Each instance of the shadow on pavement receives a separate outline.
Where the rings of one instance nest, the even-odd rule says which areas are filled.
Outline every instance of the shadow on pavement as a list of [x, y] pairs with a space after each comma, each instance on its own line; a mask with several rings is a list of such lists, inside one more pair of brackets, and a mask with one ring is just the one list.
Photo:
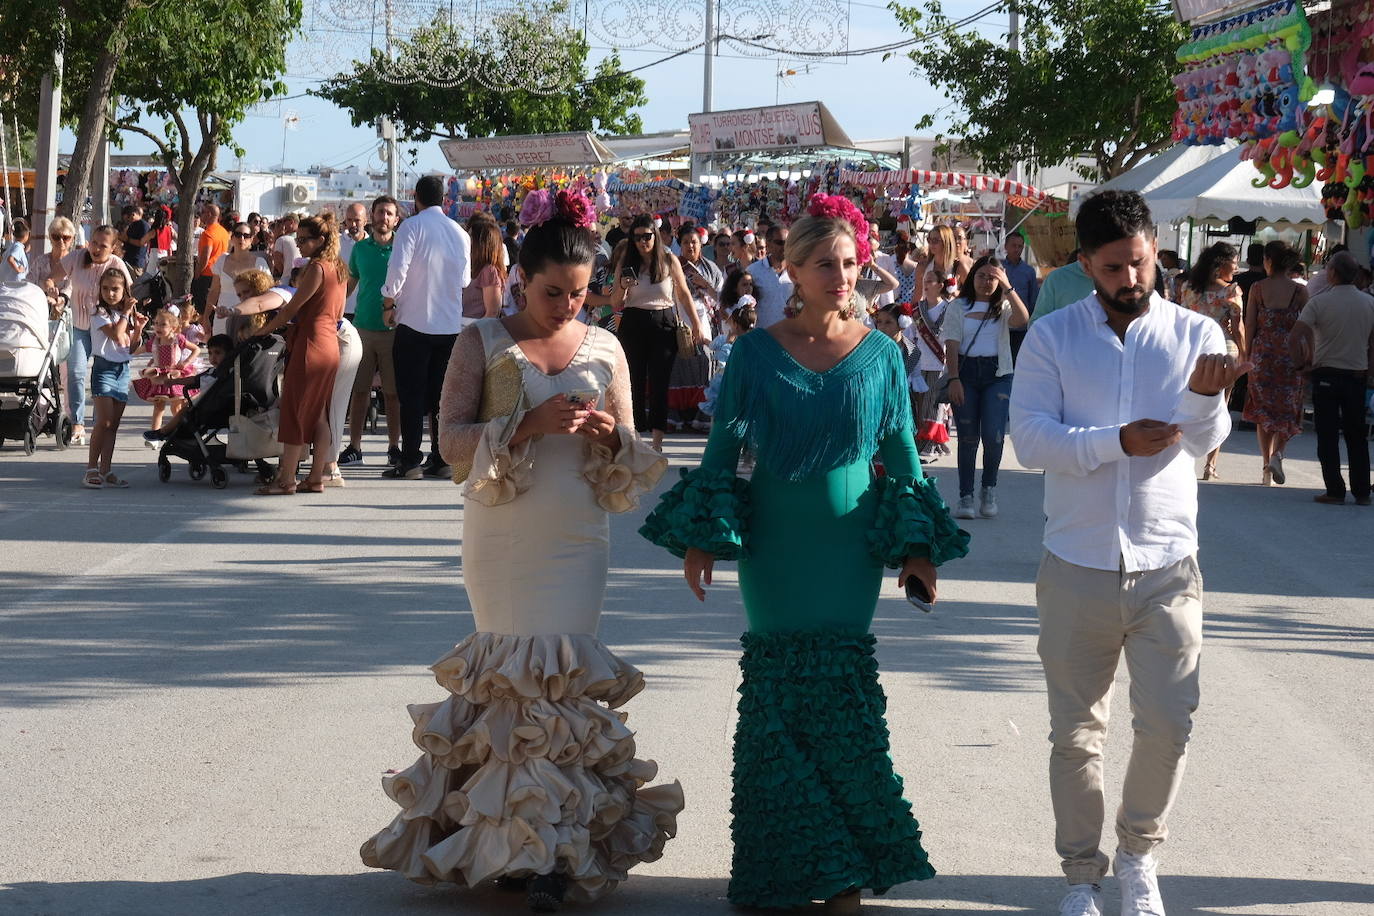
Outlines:
[[[28, 916], [58, 916], [78, 912], [92, 916], [167, 916], [271, 913], [275, 916], [358, 916], [385, 913], [441, 914], [457, 911], [474, 916], [503, 916], [526, 911], [522, 896], [486, 888], [467, 890], [449, 886], [421, 887], [385, 871], [345, 875], [311, 875], [244, 873], [181, 881], [155, 882], [120, 881], [59, 883], [20, 882], [0, 887], [0, 911]], [[1282, 906], [1286, 911], [1329, 916], [1356, 911], [1338, 904], [1367, 904], [1374, 899], [1374, 886], [1347, 882], [1194, 876], [1163, 877], [1161, 885], [1171, 915], [1206, 914], [1251, 907]], [[1053, 912], [1065, 885], [1055, 877], [943, 875], [931, 881], [903, 885], [878, 898], [865, 897], [865, 910], [877, 913], [939, 914], [961, 916], [990, 912]], [[566, 907], [566, 912], [618, 916], [686, 916], [701, 913], [786, 912], [737, 910], [725, 900], [726, 879], [633, 875], [627, 883], [594, 905]], [[1109, 877], [1104, 886], [1109, 912], [1115, 909], [1116, 883]]]

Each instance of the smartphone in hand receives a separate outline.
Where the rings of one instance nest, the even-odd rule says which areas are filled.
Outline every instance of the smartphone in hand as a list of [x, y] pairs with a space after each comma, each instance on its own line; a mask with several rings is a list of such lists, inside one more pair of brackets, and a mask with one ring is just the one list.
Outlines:
[[906, 599], [914, 606], [926, 613], [931, 613], [933, 609], [930, 593], [922, 580], [914, 575], [910, 575], [905, 582]]

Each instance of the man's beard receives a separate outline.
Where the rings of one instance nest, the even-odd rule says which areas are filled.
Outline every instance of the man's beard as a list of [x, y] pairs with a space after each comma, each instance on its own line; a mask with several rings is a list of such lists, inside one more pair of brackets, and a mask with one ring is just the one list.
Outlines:
[[[1142, 313], [1149, 301], [1148, 293], [1140, 286], [1117, 289], [1115, 295], [1110, 295], [1099, 288], [1097, 292], [1100, 299], [1107, 308], [1120, 314], [1133, 316]], [[1121, 296], [1135, 293], [1137, 297], [1133, 300], [1124, 300]]]

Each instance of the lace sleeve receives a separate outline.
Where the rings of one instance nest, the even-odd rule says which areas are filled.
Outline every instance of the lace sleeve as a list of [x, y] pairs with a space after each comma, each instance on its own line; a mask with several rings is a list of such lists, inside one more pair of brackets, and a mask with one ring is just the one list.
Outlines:
[[643, 443], [635, 431], [627, 361], [622, 348], [618, 344], [614, 347], [615, 363], [605, 397], [606, 411], [612, 415], [616, 424], [618, 439], [615, 451], [598, 443], [590, 443], [583, 476], [591, 486], [599, 505], [609, 512], [621, 513], [636, 508], [641, 494], [653, 488], [666, 470], [668, 463], [664, 457]]
[[611, 414], [618, 426], [634, 429], [632, 400], [627, 359], [622, 348], [618, 346], [615, 348], [616, 360], [605, 401], [607, 412]]
[[459, 335], [452, 350], [442, 389], [439, 416], [440, 450], [444, 460], [455, 467], [470, 468], [486, 425], [477, 421], [485, 367], [485, 354], [479, 330], [473, 325]]

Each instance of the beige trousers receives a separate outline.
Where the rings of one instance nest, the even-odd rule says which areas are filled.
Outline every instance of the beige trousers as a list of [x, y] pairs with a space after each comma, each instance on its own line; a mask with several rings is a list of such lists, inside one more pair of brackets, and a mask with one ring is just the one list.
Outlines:
[[1162, 569], [1133, 573], [1080, 568], [1046, 551], [1037, 576], [1037, 600], [1040, 628], [1038, 650], [1046, 676], [1051, 725], [1050, 787], [1056, 823], [1056, 845], [1069, 883], [1095, 883], [1107, 873], [1108, 857], [1100, 850], [1104, 815], [1102, 749], [1106, 735], [1114, 676], [1123, 648], [1129, 677], [1134, 740], [1116, 821], [1119, 848], [1134, 855], [1148, 852], [1167, 838], [1166, 817], [1176, 797], [1184, 769], [1186, 748], [1199, 698], [1199, 660], [1202, 632], [1202, 578], [1195, 557], [1188, 557]]

